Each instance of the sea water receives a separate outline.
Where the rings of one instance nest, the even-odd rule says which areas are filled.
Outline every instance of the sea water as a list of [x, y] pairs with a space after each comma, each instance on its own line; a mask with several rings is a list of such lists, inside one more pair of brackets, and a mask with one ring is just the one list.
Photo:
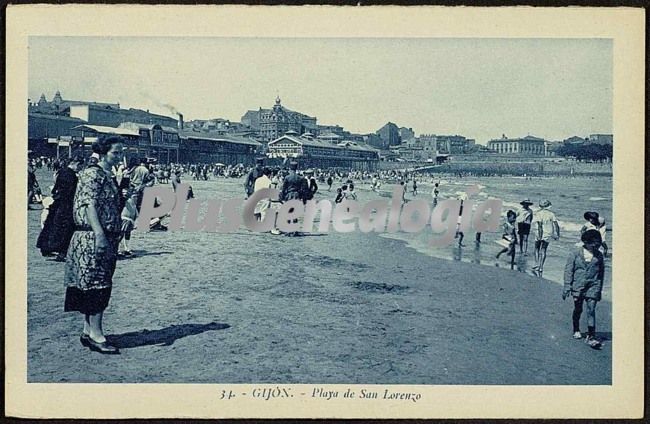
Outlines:
[[[503, 216], [509, 208], [516, 212], [521, 207], [519, 202], [528, 197], [533, 203], [533, 212], [538, 209], [538, 203], [546, 198], [552, 202], [550, 210], [554, 212], [559, 222], [561, 234], [559, 241], [551, 239], [544, 268], [543, 279], [557, 283], [563, 284], [564, 267], [570, 251], [575, 245], [580, 243], [580, 230], [585, 222], [583, 215], [585, 211], [595, 211], [606, 220], [607, 231], [606, 238], [610, 254], [613, 252], [612, 229], [615, 225], [612, 221], [612, 177], [597, 176], [599, 177], [533, 177], [526, 179], [519, 177], [476, 177], [448, 179], [440, 183], [439, 201], [448, 198], [456, 198], [472, 185], [478, 185], [481, 190], [477, 195], [471, 198], [477, 203], [488, 198], [500, 198], [503, 202]], [[459, 247], [456, 239], [451, 245], [443, 247], [430, 246], [429, 241], [433, 236], [429, 230], [414, 234], [401, 232], [392, 234], [381, 234], [381, 236], [405, 241], [409, 247], [430, 256], [444, 259], [475, 263], [487, 266], [498, 266], [510, 270], [509, 258], [504, 253], [498, 261], [495, 256], [502, 247], [494, 242], [501, 239], [501, 233], [482, 233], [480, 244], [475, 243], [475, 232], [465, 232], [463, 243], [465, 247]], [[518, 245], [515, 267], [515, 271], [532, 274], [531, 268], [534, 264], [534, 235], [531, 231], [528, 246], [528, 256], [520, 255]], [[418, 195], [414, 197], [409, 190], [406, 200], [419, 199], [431, 200], [432, 183], [418, 182], [419, 186]], [[611, 298], [611, 255], [606, 261], [606, 271], [603, 298]], [[390, 191], [390, 186], [381, 188]]]

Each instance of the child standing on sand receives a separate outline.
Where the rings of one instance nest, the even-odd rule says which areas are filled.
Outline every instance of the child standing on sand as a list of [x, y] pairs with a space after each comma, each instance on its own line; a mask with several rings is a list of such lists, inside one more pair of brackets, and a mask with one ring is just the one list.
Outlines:
[[600, 301], [604, 277], [604, 260], [600, 248], [602, 240], [599, 230], [589, 229], [582, 234], [581, 239], [584, 245], [575, 247], [570, 254], [565, 267], [564, 280], [563, 301], [570, 293], [574, 298], [573, 325], [573, 339], [582, 339], [582, 334], [579, 327], [584, 302], [586, 302], [587, 306], [588, 332], [585, 341], [591, 347], [598, 350], [601, 346], [601, 342], [595, 338], [595, 311], [597, 302]]
[[122, 224], [121, 229], [122, 242], [124, 247], [121, 253], [121, 256], [132, 256], [132, 253], [129, 247], [129, 244], [131, 233], [135, 226], [135, 221], [138, 215], [138, 211], [136, 205], [136, 201], [137, 191], [133, 189], [129, 189], [127, 192], [124, 206], [121, 213]]

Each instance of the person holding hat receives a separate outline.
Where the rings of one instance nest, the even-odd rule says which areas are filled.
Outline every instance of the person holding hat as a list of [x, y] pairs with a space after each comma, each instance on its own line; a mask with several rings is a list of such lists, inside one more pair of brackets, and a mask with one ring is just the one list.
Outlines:
[[551, 238], [557, 240], [560, 236], [559, 224], [554, 213], [548, 209], [552, 206], [550, 200], [542, 200], [539, 204], [540, 210], [536, 211], [533, 218], [535, 235], [535, 266], [531, 269], [540, 276], [542, 275], [548, 246]]
[[564, 286], [562, 296], [563, 301], [570, 295], [574, 298], [574, 308], [572, 316], [573, 328], [573, 339], [579, 339], [583, 337], [580, 331], [580, 319], [583, 309], [583, 305], [586, 301], [587, 307], [588, 332], [585, 341], [590, 347], [597, 349], [601, 347], [601, 343], [595, 336], [595, 311], [597, 302], [601, 300], [601, 296], [605, 269], [603, 256], [599, 250], [602, 242], [600, 232], [595, 229], [589, 229], [581, 235], [582, 246], [575, 247], [570, 253], [565, 267], [564, 278]]
[[520, 253], [527, 257], [528, 242], [528, 238], [530, 233], [531, 225], [533, 218], [533, 212], [530, 207], [533, 203], [527, 198], [520, 202], [520, 204], [522, 207], [517, 213], [516, 221], [519, 238]]

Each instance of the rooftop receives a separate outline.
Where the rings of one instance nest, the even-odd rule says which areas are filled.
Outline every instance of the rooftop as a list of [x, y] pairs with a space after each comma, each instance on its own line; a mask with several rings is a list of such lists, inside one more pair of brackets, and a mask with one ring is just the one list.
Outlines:
[[113, 127], [93, 125], [84, 124], [71, 128], [77, 130], [89, 130], [104, 134], [112, 134], [126, 136], [132, 136], [139, 137], [139, 133], [136, 131], [130, 129], [117, 127]]
[[184, 130], [180, 130], [179, 133], [180, 138], [189, 139], [195, 139], [215, 141], [223, 141], [233, 143], [244, 144], [253, 146], [257, 147], [261, 146], [261, 143], [246, 137], [238, 136], [229, 134], [225, 135], [221, 133], [213, 131], [202, 131]]
[[368, 146], [363, 146], [351, 141], [344, 141], [337, 144], [333, 144], [329, 142], [317, 139], [307, 138], [288, 133], [270, 142], [269, 141], [269, 146], [283, 139], [288, 139], [301, 145], [334, 149], [348, 149], [352, 150], [375, 151], [377, 150]]

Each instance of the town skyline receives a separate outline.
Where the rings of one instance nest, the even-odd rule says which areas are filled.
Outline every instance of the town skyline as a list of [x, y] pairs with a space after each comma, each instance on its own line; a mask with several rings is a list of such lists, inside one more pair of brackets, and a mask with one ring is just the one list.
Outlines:
[[30, 39], [29, 90], [30, 101], [35, 103], [43, 92], [49, 101], [58, 89], [66, 99], [114, 103], [174, 117], [173, 113], [182, 112], [186, 120], [224, 118], [238, 123], [247, 110], [271, 108], [278, 95], [285, 107], [317, 118], [320, 125], [339, 125], [354, 133], [374, 133], [388, 122], [412, 129], [418, 134], [461, 134], [482, 144], [505, 135], [512, 138], [533, 135], [550, 140], [561, 140], [570, 136], [612, 132], [612, 83], [611, 42], [607, 40], [404, 39], [227, 39], [56, 37], [35, 37]]

